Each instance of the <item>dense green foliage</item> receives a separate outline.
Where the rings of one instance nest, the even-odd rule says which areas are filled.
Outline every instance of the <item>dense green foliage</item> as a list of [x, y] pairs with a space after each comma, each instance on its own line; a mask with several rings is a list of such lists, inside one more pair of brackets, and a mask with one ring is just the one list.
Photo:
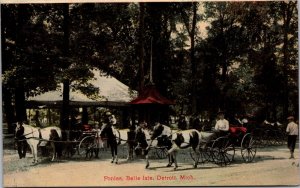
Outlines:
[[[6, 121], [12, 122], [16, 119], [24, 119], [24, 101], [27, 97], [53, 89], [64, 80], [76, 81], [76, 88], [81, 90], [88, 95], [94, 93], [97, 89], [86, 83], [94, 75], [88, 70], [92, 67], [97, 67], [114, 76], [132, 88], [138, 90], [141, 79], [140, 62], [144, 62], [143, 66], [145, 83], [149, 82], [149, 76], [151, 41], [153, 41], [153, 74], [154, 82], [162, 94], [177, 101], [174, 110], [177, 114], [201, 114], [205, 112], [213, 116], [218, 109], [223, 109], [230, 113], [258, 113], [265, 118], [278, 119], [283, 119], [289, 114], [298, 114], [298, 64], [297, 11], [296, 2], [204, 2], [182, 3], [144, 3], [144, 8], [140, 9], [140, 3], [120, 4], [63, 4], [5, 4], [1, 6], [2, 34], [2, 69], [3, 103]], [[140, 28], [140, 14], [143, 14], [143, 29]]]

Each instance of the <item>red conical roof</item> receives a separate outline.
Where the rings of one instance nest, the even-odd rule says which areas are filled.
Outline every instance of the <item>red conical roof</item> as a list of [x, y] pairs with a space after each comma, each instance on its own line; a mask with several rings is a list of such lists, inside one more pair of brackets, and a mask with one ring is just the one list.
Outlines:
[[165, 97], [161, 95], [154, 85], [150, 85], [145, 87], [142, 93], [140, 93], [138, 97], [130, 102], [130, 104], [159, 104], [170, 105], [174, 104], [174, 101], [170, 100]]

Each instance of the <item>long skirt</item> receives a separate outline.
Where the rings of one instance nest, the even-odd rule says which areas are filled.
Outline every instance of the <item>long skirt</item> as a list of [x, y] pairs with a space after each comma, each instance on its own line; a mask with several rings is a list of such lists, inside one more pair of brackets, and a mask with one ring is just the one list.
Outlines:
[[295, 147], [297, 138], [297, 135], [288, 135], [288, 147], [292, 153], [293, 152], [294, 152]]

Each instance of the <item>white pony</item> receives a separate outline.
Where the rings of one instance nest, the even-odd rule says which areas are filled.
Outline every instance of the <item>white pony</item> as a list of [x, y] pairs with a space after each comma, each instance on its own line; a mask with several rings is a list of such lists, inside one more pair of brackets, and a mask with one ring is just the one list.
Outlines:
[[[23, 135], [26, 139], [29, 146], [30, 146], [33, 157], [33, 163], [37, 163], [38, 161], [38, 155], [37, 157], [38, 149], [38, 145], [46, 145], [48, 141], [48, 140], [52, 139], [54, 135], [52, 134], [55, 132], [57, 133], [59, 138], [61, 138], [61, 129], [57, 127], [53, 126], [44, 128], [37, 128], [29, 125], [16, 123], [18, 124], [17, 125], [16, 133], [21, 130], [17, 128], [21, 126], [25, 127], [24, 128], [24, 131]], [[53, 155], [51, 161], [53, 161], [54, 160], [56, 155], [55, 145], [52, 141], [51, 143], [52, 148], [53, 146]]]

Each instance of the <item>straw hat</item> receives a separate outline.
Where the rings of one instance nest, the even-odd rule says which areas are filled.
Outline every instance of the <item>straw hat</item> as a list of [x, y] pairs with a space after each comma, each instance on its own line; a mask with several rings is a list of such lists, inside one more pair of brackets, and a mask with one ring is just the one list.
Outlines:
[[109, 111], [104, 114], [107, 116], [111, 116], [112, 115], [111, 112], [109, 112]]

